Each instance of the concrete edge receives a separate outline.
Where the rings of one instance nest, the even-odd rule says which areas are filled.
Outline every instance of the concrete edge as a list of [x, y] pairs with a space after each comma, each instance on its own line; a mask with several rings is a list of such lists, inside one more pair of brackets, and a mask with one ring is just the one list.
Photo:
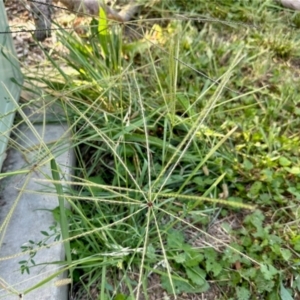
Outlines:
[[[66, 272], [57, 276], [46, 284], [23, 296], [25, 291], [31, 288], [49, 276], [56, 273], [61, 268], [57, 264], [41, 265], [30, 269], [30, 274], [21, 274], [19, 261], [29, 259], [29, 254], [23, 255], [21, 245], [30, 245], [29, 241], [40, 242], [46, 237], [40, 231], [49, 231], [49, 227], [54, 225], [54, 221], [51, 210], [58, 206], [58, 199], [48, 192], [55, 192], [53, 184], [37, 182], [40, 179], [44, 180], [51, 176], [49, 157], [46, 153], [43, 143], [52, 148], [51, 152], [55, 157], [62, 171], [64, 179], [70, 180], [74, 158], [69, 135], [67, 133], [67, 124], [50, 124], [45, 126], [36, 123], [31, 130], [26, 124], [18, 127], [15, 132], [18, 137], [19, 149], [10, 149], [3, 166], [2, 173], [16, 171], [21, 169], [29, 170], [43, 155], [42, 163], [32, 171], [26, 174], [4, 178], [0, 182], [0, 299], [19, 299], [64, 300], [68, 299], [68, 285], [62, 285], [62, 279], [66, 278]], [[50, 248], [38, 251], [33, 259], [37, 265], [50, 262], [65, 261], [64, 245], [60, 243]], [[61, 141], [58, 145], [54, 146], [56, 141]], [[53, 239], [46, 243], [51, 243]]]

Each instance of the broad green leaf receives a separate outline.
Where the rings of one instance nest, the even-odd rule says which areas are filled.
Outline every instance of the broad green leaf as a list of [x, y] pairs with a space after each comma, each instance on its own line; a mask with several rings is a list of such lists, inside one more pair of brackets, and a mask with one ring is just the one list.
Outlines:
[[117, 294], [114, 298], [114, 300], [125, 300], [128, 298], [123, 294]]
[[286, 190], [289, 192], [297, 198], [297, 200], [300, 200], [300, 190], [297, 186], [295, 187], [290, 187]]
[[176, 255], [174, 258], [175, 261], [180, 264], [184, 263], [186, 259], [186, 255], [185, 253], [181, 253], [181, 254]]
[[150, 259], [152, 260], [156, 260], [157, 258], [155, 251], [155, 249], [152, 244], [151, 244], [147, 246], [146, 256]]
[[106, 58], [110, 53], [109, 52], [109, 48], [108, 46], [110, 41], [109, 40], [108, 23], [106, 14], [103, 8], [100, 7], [99, 12], [99, 21], [98, 25], [99, 41], [101, 45], [101, 47]]
[[246, 300], [250, 299], [251, 294], [249, 290], [244, 287], [237, 287], [236, 290], [236, 295], [238, 300]]
[[263, 275], [266, 280], [272, 280], [274, 276], [278, 274], [278, 272], [276, 268], [271, 265], [266, 264], [262, 264], [260, 269]]
[[241, 269], [241, 271], [240, 272], [242, 277], [247, 279], [247, 280], [255, 278], [257, 274], [258, 270], [256, 268], [252, 267], [252, 268], [245, 269]]
[[252, 170], [254, 166], [253, 165], [248, 159], [245, 159], [243, 163], [244, 167], [245, 170], [248, 171]]
[[255, 212], [250, 215], [248, 215], [245, 219], [244, 223], [246, 224], [250, 224], [250, 222], [253, 226], [258, 227], [258, 226], [261, 227], [262, 225], [262, 223], [265, 218], [264, 214], [260, 210], [256, 210]]
[[186, 272], [188, 277], [192, 282], [198, 286], [201, 286], [205, 284], [206, 282], [205, 278], [206, 276], [206, 272], [198, 266], [193, 266], [195, 267], [188, 267], [186, 268]]
[[[205, 280], [205, 283], [201, 286], [194, 286], [191, 284], [186, 280], [182, 279], [183, 280], [174, 279], [172, 280], [175, 290], [176, 294], [185, 293], [199, 293], [208, 291], [209, 287], [209, 285]], [[164, 289], [170, 294], [173, 292], [172, 289], [168, 276], [161, 276], [161, 284]]]
[[300, 167], [294, 167], [290, 168], [286, 167], [285, 170], [290, 173], [294, 175], [299, 175], [300, 173]]
[[296, 276], [295, 280], [293, 282], [293, 288], [296, 288], [298, 291], [299, 293], [300, 289], [300, 276], [298, 276], [300, 275]]
[[281, 282], [280, 287], [280, 294], [281, 300], [294, 300], [290, 293], [289, 292], [283, 285]]
[[206, 261], [206, 271], [209, 272], [213, 272], [214, 277], [215, 276], [218, 276], [222, 270], [222, 266], [217, 261], [213, 260], [210, 260]]
[[184, 250], [186, 259], [185, 264], [186, 267], [191, 267], [199, 265], [199, 263], [203, 261], [204, 257], [204, 255], [203, 254], [198, 251], [200, 250], [195, 249], [191, 246], [187, 244], [184, 244], [183, 249]]
[[[88, 180], [89, 181], [92, 183], [101, 185], [105, 185], [106, 184], [102, 178], [101, 176], [97, 176], [93, 177], [89, 177]], [[95, 195], [103, 190], [102, 189], [101, 187], [94, 186], [90, 186], [89, 188], [92, 194]]]
[[102, 36], [107, 36], [108, 34], [108, 24], [107, 17], [105, 11], [102, 7], [100, 7], [99, 12], [99, 17], [98, 30], [99, 34], [104, 35]]
[[285, 249], [281, 248], [280, 251], [282, 256], [285, 261], [289, 261], [290, 257], [291, 259], [292, 254], [290, 250], [289, 249]]
[[169, 232], [167, 238], [167, 243], [170, 248], [181, 249], [184, 243], [184, 237], [182, 232], [176, 231], [174, 230]]
[[250, 195], [254, 197], [258, 196], [261, 190], [262, 186], [262, 182], [258, 181], [256, 181], [251, 187], [249, 191]]
[[279, 164], [284, 167], [289, 167], [287, 166], [291, 165], [291, 161], [286, 158], [282, 156], [282, 157], [279, 158]]
[[218, 263], [217, 257], [217, 253], [214, 249], [210, 248], [209, 249], [205, 249], [205, 254], [204, 252], [205, 258], [205, 264], [206, 272], [213, 272], [214, 276], [218, 276], [222, 270], [222, 266]]

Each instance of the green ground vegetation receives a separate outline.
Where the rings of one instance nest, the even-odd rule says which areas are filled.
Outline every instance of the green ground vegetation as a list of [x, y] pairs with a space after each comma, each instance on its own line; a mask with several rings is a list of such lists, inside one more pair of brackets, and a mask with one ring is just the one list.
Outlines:
[[[153, 294], [159, 299], [168, 294], [171, 299], [195, 299], [203, 293], [207, 299], [298, 299], [300, 291], [300, 232], [299, 228], [300, 174], [300, 55], [299, 14], [281, 7], [272, 1], [187, 1], [173, 0], [154, 4], [148, 8], [147, 18], [136, 23], [123, 25], [108, 23], [101, 11], [99, 20], [93, 20], [85, 37], [63, 31], [58, 34], [59, 40], [67, 49], [67, 54], [55, 60], [48, 58], [56, 70], [56, 75], [36, 79], [47, 86], [46, 90], [63, 109], [71, 132], [77, 161], [70, 190], [66, 193], [57, 185], [56, 192], [71, 204], [65, 218], [61, 219], [62, 205], [55, 216], [64, 229], [62, 235], [68, 245], [68, 263], [76, 291], [73, 297], [93, 299], [150, 299]], [[58, 167], [52, 162], [53, 180], [57, 179]], [[45, 236], [58, 234], [58, 229], [44, 230]], [[29, 264], [23, 262], [22, 271], [29, 271]], [[130, 33], [135, 31], [134, 40]]]

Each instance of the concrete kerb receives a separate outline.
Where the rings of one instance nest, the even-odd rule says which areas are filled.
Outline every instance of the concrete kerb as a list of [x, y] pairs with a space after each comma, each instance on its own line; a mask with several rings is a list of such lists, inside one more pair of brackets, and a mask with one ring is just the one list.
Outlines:
[[[29, 240], [36, 242], [42, 241], [45, 237], [40, 231], [49, 231], [49, 227], [55, 222], [50, 211], [59, 205], [53, 184], [49, 183], [42, 183], [37, 180], [51, 178], [51, 173], [49, 157], [44, 157], [45, 164], [36, 168], [28, 174], [8, 177], [0, 180], [0, 299], [20, 299], [63, 300], [68, 299], [68, 289], [67, 285], [60, 286], [59, 282], [67, 276], [65, 272], [38, 288], [23, 296], [22, 293], [58, 271], [62, 267], [56, 264], [42, 264], [65, 260], [64, 248], [62, 242], [48, 249], [39, 250], [34, 258], [36, 265], [41, 264], [30, 269], [30, 274], [20, 272], [20, 261], [28, 259], [29, 255], [22, 255], [21, 245], [28, 244]], [[25, 124], [17, 128], [16, 136], [18, 137], [16, 141], [25, 152], [27, 156], [15, 149], [9, 149], [2, 172], [9, 172], [31, 168], [29, 162], [35, 163], [37, 157], [41, 157], [45, 153], [40, 152], [44, 150], [37, 135], [50, 147], [58, 140], [62, 142], [50, 152], [55, 155], [56, 161], [62, 171], [62, 175], [66, 180], [70, 180], [74, 158], [74, 154], [68, 137], [61, 139], [66, 133], [67, 124], [37, 124], [33, 126], [33, 130]], [[5, 225], [6, 218], [11, 213], [11, 217]]]

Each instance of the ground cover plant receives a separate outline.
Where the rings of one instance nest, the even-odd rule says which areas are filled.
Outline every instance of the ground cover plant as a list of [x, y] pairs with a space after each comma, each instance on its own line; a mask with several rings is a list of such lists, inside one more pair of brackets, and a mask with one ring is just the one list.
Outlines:
[[[299, 149], [300, 143], [299, 54], [299, 17], [295, 12], [284, 10], [271, 1], [189, 1], [178, 1], [159, 2], [150, 8], [154, 21], [141, 22], [142, 29], [129, 24], [126, 30], [121, 30], [124, 25], [108, 23], [102, 10], [98, 20], [92, 20], [84, 36], [64, 31], [58, 32], [59, 40], [68, 50], [58, 61], [48, 57], [55, 70], [53, 76], [27, 77], [28, 81], [38, 81], [46, 86], [43, 92], [52, 96], [51, 101], [61, 105], [68, 121], [77, 162], [68, 192], [62, 190], [55, 160], [51, 164], [56, 191], [61, 201], [67, 200], [71, 208], [66, 210], [62, 204], [55, 217], [62, 229], [61, 235], [66, 247], [66, 260], [73, 283], [71, 291], [73, 299], [234, 299], [298, 299], [300, 290], [299, 263], [300, 241], [299, 225], [300, 173]], [[30, 260], [21, 262], [22, 272], [29, 272], [34, 256]], [[58, 227], [43, 230], [45, 236], [58, 235]], [[36, 244], [36, 252], [44, 242]]]

